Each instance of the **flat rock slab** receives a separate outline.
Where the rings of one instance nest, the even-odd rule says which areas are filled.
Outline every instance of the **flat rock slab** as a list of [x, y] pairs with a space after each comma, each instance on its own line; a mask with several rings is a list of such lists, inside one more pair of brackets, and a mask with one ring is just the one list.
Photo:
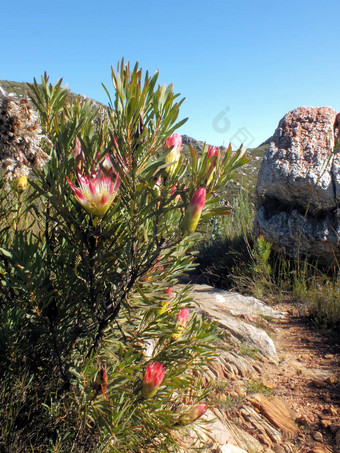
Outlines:
[[274, 310], [255, 298], [243, 296], [239, 294], [216, 289], [207, 285], [193, 285], [192, 296], [199, 306], [199, 311], [218, 323], [218, 325], [227, 331], [235, 338], [239, 341], [244, 342], [249, 347], [257, 350], [265, 358], [274, 363], [278, 363], [278, 358], [274, 342], [264, 330], [251, 324], [239, 319], [238, 315], [243, 314], [252, 317], [261, 315], [268, 317], [283, 317], [284, 314]]
[[199, 304], [214, 310], [228, 312], [233, 315], [264, 316], [274, 318], [281, 318], [286, 315], [282, 312], [275, 310], [254, 297], [244, 296], [238, 293], [214, 288], [208, 285], [200, 285], [196, 284], [192, 286], [195, 293], [195, 299]]
[[263, 330], [245, 322], [227, 315], [222, 316], [215, 312], [211, 311], [205, 307], [201, 307], [201, 310], [211, 319], [217, 322], [219, 326], [231, 333], [233, 337], [242, 342], [246, 343], [248, 347], [257, 351], [272, 363], [278, 363], [279, 359], [276, 350], [274, 342], [267, 333]]

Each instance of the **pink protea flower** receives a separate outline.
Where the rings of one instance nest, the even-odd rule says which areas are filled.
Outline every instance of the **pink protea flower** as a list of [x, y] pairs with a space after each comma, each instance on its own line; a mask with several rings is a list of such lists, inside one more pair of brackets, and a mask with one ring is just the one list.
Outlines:
[[143, 382], [142, 391], [142, 397], [147, 398], [153, 397], [156, 393], [163, 380], [165, 373], [162, 363], [155, 362], [157, 363], [152, 363], [147, 366]]
[[175, 132], [172, 136], [168, 137], [165, 143], [165, 148], [167, 149], [172, 148], [170, 152], [167, 154], [165, 159], [166, 163], [170, 164], [172, 164], [165, 168], [171, 177], [172, 176], [176, 168], [178, 160], [179, 160], [181, 152], [182, 144], [182, 136], [176, 133]]
[[182, 414], [179, 418], [176, 424], [177, 425], [184, 426], [188, 425], [192, 423], [199, 418], [205, 413], [207, 409], [207, 405], [203, 404], [202, 404], [195, 407], [194, 407], [187, 412]]
[[112, 171], [109, 175], [105, 175], [100, 168], [95, 171], [92, 171], [91, 175], [83, 175], [78, 168], [77, 173], [76, 171], [78, 187], [73, 185], [68, 177], [66, 177], [68, 183], [74, 192], [77, 199], [87, 212], [95, 216], [101, 217], [106, 213], [113, 201], [116, 195], [120, 185], [120, 179], [118, 173], [116, 176], [115, 182], [112, 181]]
[[213, 177], [213, 175], [216, 170], [216, 165], [217, 159], [219, 155], [219, 151], [218, 147], [214, 146], [209, 146], [208, 151], [208, 157], [209, 159], [214, 157], [211, 162], [208, 168], [207, 173], [207, 184], [208, 186], [211, 182]]
[[205, 204], [206, 196], [206, 188], [199, 188], [194, 194], [191, 200], [183, 221], [182, 226], [182, 230], [184, 235], [193, 233], [196, 229], [202, 213]]

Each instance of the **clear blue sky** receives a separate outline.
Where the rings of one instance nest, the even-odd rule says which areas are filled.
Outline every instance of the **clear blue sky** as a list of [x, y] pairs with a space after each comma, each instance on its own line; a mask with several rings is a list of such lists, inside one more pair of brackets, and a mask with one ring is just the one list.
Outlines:
[[2, 21], [0, 28], [1, 50], [0, 79], [29, 82], [38, 77], [46, 70], [53, 81], [61, 77], [71, 90], [105, 103], [107, 99], [100, 82], [110, 87], [110, 65], [115, 66], [123, 56], [133, 63], [138, 60], [143, 68], [153, 72], [159, 68], [161, 84], [173, 82], [175, 91], [186, 97], [180, 116], [190, 118], [179, 132], [216, 145], [243, 142], [252, 148], [272, 135], [281, 117], [290, 110], [301, 105], [323, 106], [328, 104], [340, 112], [340, 36], [339, 29], [340, 1], [290, 0], [280, 1], [176, 0], [165, 2], [150, 0], [57, 1], [51, 2], [17, 0], [4, 2], [0, 8]]

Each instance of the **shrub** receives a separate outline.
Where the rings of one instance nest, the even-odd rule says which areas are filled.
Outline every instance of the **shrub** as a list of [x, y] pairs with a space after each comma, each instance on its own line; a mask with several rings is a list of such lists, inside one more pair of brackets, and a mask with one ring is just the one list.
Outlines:
[[44, 166], [36, 160], [38, 149], [1, 148], [0, 160], [10, 158], [13, 168], [23, 167], [30, 186], [18, 185], [18, 173], [8, 171], [5, 176], [17, 190], [10, 189], [2, 180], [1, 207], [4, 223], [0, 232], [0, 287], [2, 397], [0, 445], [6, 451], [68, 452], [111, 451], [116, 452], [149, 451], [177, 451], [183, 425], [192, 424], [205, 410], [205, 391], [196, 371], [214, 357], [217, 339], [215, 327], [195, 314], [193, 300], [188, 295], [189, 288], [171, 291], [181, 276], [194, 268], [193, 246], [201, 239], [200, 229], [212, 216], [225, 215], [231, 210], [219, 202], [225, 184], [233, 175], [234, 170], [248, 161], [241, 150], [232, 154], [231, 147], [217, 158], [205, 151], [200, 157], [192, 148], [188, 160], [180, 154], [181, 137], [174, 133], [186, 120], [177, 121], [181, 102], [171, 86], [157, 86], [158, 73], [143, 76], [138, 64], [132, 69], [122, 61], [117, 70], [112, 70], [113, 97], [106, 88], [110, 101], [106, 122], [89, 101], [69, 101], [60, 79], [53, 87], [45, 73], [40, 87], [36, 80], [31, 86], [31, 100], [39, 114], [41, 126], [35, 128], [43, 142], [34, 142], [48, 163]]

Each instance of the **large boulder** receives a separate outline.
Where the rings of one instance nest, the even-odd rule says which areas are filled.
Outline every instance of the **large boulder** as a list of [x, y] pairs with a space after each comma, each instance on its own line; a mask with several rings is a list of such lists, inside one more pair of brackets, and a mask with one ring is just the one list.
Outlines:
[[340, 150], [336, 150], [335, 146], [340, 136], [340, 114], [330, 107], [300, 107], [285, 115], [281, 120], [273, 136], [268, 150], [265, 155], [259, 173], [256, 191], [257, 211], [254, 223], [255, 236], [262, 235], [273, 244], [273, 248], [292, 256], [312, 256], [322, 262], [329, 263], [334, 259], [340, 259], [339, 239], [340, 235], [339, 207], [340, 199]]

